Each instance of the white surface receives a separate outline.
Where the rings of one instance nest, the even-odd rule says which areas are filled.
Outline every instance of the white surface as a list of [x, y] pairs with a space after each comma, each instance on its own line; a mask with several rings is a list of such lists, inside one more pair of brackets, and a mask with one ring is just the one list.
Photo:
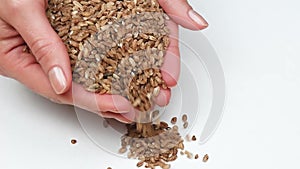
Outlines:
[[[251, 1], [239, 0], [218, 1], [214, 0], [198, 1], [194, 0], [190, 3], [206, 17], [210, 24], [210, 28], [204, 32], [215, 48], [223, 65], [227, 84], [227, 103], [223, 120], [214, 136], [204, 145], [199, 146], [200, 155], [207, 153], [211, 156], [208, 163], [204, 164], [198, 161], [179, 161], [174, 163], [175, 168], [180, 168], [183, 163], [188, 164], [189, 168], [196, 168], [218, 169], [225, 168], [238, 169], [242, 168], [246, 169], [261, 168], [266, 169], [299, 168], [300, 146], [300, 109], [299, 105], [300, 87], [300, 44], [299, 1], [295, 0], [280, 1], [276, 0]], [[89, 140], [81, 129], [72, 107], [57, 105], [35, 95], [14, 81], [0, 78], [1, 101], [0, 112], [0, 131], [2, 135], [0, 141], [0, 168], [7, 169], [96, 169], [111, 166], [115, 169], [124, 168], [123, 164], [135, 166], [135, 162], [119, 158], [103, 153]], [[79, 142], [75, 147], [69, 144], [70, 138], [77, 138]]]

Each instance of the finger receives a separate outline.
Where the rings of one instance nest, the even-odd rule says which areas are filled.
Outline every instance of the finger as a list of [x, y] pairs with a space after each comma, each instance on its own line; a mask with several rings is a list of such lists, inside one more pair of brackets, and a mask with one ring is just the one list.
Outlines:
[[35, 58], [29, 53], [23, 52], [24, 46], [21, 45], [16, 47], [12, 50], [2, 56], [1, 61], [1, 65], [6, 72], [8, 76], [20, 82], [33, 91], [49, 99], [58, 103], [72, 104], [72, 93], [70, 92], [62, 95], [58, 95], [53, 91], [48, 78], [45, 74], [41, 67], [39, 63], [37, 63]]
[[207, 21], [200, 15], [195, 11], [192, 8], [188, 3], [187, 0], [158, 0], [160, 4], [168, 15], [177, 23], [186, 28], [193, 30], [200, 30], [206, 28], [208, 25]]
[[123, 123], [132, 123], [132, 120], [129, 119], [124, 116], [124, 114], [117, 114], [110, 112], [102, 112], [98, 113], [101, 114], [99, 115], [105, 118], [112, 118], [117, 120]]
[[81, 85], [77, 84], [74, 83], [72, 87], [73, 101], [74, 105], [79, 107], [93, 112], [97, 112], [102, 111], [100, 112], [108, 111], [116, 113], [127, 113], [133, 110], [132, 104], [125, 98], [119, 95], [107, 95], [109, 94], [102, 95], [95, 93], [87, 92]]
[[168, 87], [172, 87], [176, 85], [179, 78], [180, 70], [180, 56], [178, 40], [178, 25], [176, 24], [172, 21], [168, 21], [168, 26], [170, 30], [170, 36], [169, 34], [170, 44], [167, 50], [164, 58], [164, 62], [161, 68], [162, 76]]
[[34, 56], [41, 66], [44, 72], [48, 77], [50, 81], [52, 87], [56, 94], [61, 94], [65, 92], [70, 88], [72, 79], [71, 72], [69, 57], [64, 44], [52, 28], [46, 16], [45, 11], [44, 3], [28, 3], [28, 1], [21, 1], [9, 6], [8, 12], [4, 14], [6, 21], [10, 23], [21, 35], [31, 49]]
[[[44, 73], [40, 65], [35, 61], [34, 57], [30, 54], [22, 52], [22, 46], [20, 46], [11, 51], [5, 57], [1, 58], [1, 65], [5, 65], [4, 69], [9, 71], [7, 72], [11, 72], [11, 77], [19, 81], [32, 90], [37, 93], [45, 97], [60, 103], [68, 104], [72, 104], [76, 106], [92, 112], [105, 111], [109, 111], [119, 113], [125, 113], [130, 112], [133, 108], [131, 104], [128, 100], [121, 96], [117, 95], [104, 95], [96, 94], [85, 91], [81, 85], [77, 84], [73, 84], [72, 90], [69, 91], [62, 95], [58, 95], [52, 90], [47, 77]], [[22, 72], [22, 74], [19, 73]]]
[[169, 104], [171, 96], [171, 92], [170, 89], [161, 89], [159, 94], [154, 100], [157, 105], [161, 106], [165, 106]]

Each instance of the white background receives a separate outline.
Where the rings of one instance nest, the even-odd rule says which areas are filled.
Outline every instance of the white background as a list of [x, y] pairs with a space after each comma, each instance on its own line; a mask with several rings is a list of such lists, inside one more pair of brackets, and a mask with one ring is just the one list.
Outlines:
[[[188, 167], [194, 165], [198, 168], [217, 169], [246, 169], [261, 168], [266, 169], [299, 168], [300, 148], [300, 108], [299, 104], [300, 92], [300, 41], [300, 23], [299, 0], [254, 0], [250, 1], [242, 0], [229, 0], [225, 1], [215, 0], [194, 0], [190, 2], [198, 12], [203, 14], [210, 24], [210, 28], [203, 32], [215, 48], [223, 66], [227, 85], [227, 102], [223, 119], [216, 133], [205, 145], [199, 146], [199, 151], [201, 155], [208, 153], [211, 157], [208, 163], [204, 164], [198, 161], [199, 165], [194, 161], [181, 161], [176, 163], [185, 163]], [[0, 131], [1, 135], [0, 142], [0, 169], [96, 169], [111, 166], [115, 169], [125, 168], [123, 164], [133, 163], [128, 166], [134, 166], [134, 162], [123, 159], [117, 159], [105, 154], [88, 139], [80, 127], [72, 107], [57, 105], [46, 100], [32, 93], [16, 82], [0, 77]], [[80, 142], [72, 147], [69, 142], [71, 138], [77, 138]], [[175, 168], [182, 168], [180, 164], [174, 164]]]

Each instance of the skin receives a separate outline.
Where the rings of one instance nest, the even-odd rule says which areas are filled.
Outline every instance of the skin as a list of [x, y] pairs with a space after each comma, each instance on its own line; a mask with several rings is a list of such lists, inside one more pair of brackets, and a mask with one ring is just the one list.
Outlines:
[[[129, 118], [133, 116], [134, 110], [130, 103], [124, 97], [116, 95], [100, 95], [87, 92], [79, 85], [72, 82], [72, 77], [69, 58], [65, 47], [63, 43], [52, 28], [47, 19], [45, 13], [47, 5], [47, 1], [43, 0], [0, 0], [1, 5], [0, 8], [0, 75], [15, 79], [27, 87], [34, 92], [51, 100], [57, 103], [76, 106], [98, 114], [107, 118], [114, 118], [125, 123], [130, 122]], [[179, 77], [180, 65], [180, 60], [178, 44], [178, 25], [193, 30], [200, 30], [206, 28], [207, 24], [203, 18], [204, 24], [198, 24], [188, 16], [188, 11], [193, 8], [185, 0], [159, 0], [159, 2], [166, 12], [172, 19], [167, 23], [171, 31], [170, 38], [171, 42], [165, 57], [165, 61], [161, 69], [163, 77], [168, 87], [172, 87], [176, 85]], [[58, 94], [53, 90], [48, 77], [49, 70], [55, 66], [59, 66], [63, 71], [66, 78], [67, 87], [62, 92]], [[164, 106], [168, 104], [171, 96], [171, 92], [169, 88], [168, 90], [162, 90], [156, 100], [157, 105]], [[34, 54], [23, 52], [26, 43]]]

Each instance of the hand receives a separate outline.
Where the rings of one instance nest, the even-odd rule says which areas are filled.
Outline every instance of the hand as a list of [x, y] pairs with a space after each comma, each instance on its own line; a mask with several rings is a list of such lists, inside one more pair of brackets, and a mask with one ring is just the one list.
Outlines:
[[[163, 78], [169, 88], [176, 86], [179, 77], [180, 71], [180, 56], [178, 40], [178, 24], [188, 29], [195, 30], [201, 30], [207, 28], [208, 24], [203, 17], [193, 10], [191, 6], [188, 4], [187, 0], [158, 0], [160, 4], [164, 10], [173, 20], [168, 21], [168, 26], [170, 30], [170, 44], [166, 53], [164, 63], [161, 69]], [[171, 93], [170, 89], [166, 90], [162, 89], [159, 95], [155, 101], [158, 105], [163, 106], [167, 105], [170, 101]], [[113, 113], [109, 112], [105, 112], [101, 115], [107, 118], [116, 118], [118, 119], [120, 115]]]
[[[0, 0], [0, 75], [6, 76], [17, 80], [35, 92], [53, 101], [64, 104], [75, 105], [79, 107], [96, 113], [108, 111], [116, 113], [116, 118], [123, 122], [129, 122], [124, 116], [133, 109], [129, 101], [122, 97], [117, 95], [102, 95], [86, 92], [80, 85], [72, 83], [72, 77], [69, 58], [65, 46], [51, 26], [46, 18], [45, 11], [47, 4], [45, 0], [29, 0], [25, 1], [19, 0]], [[31, 54], [23, 51], [27, 44], [33, 53]]]
[[[133, 108], [127, 99], [117, 95], [102, 95], [86, 92], [80, 85], [72, 83], [72, 78], [69, 58], [65, 46], [51, 27], [45, 15], [45, 10], [47, 4], [45, 0], [31, 0], [27, 1], [13, 0], [0, 0], [1, 3], [0, 10], [0, 74], [17, 80], [35, 92], [57, 103], [74, 105], [81, 108], [100, 114], [105, 117], [110, 118], [115, 118], [122, 122], [130, 122], [125, 117], [132, 117]], [[179, 66], [178, 33], [178, 25], [170, 21], [171, 37], [172, 37], [170, 46], [166, 56], [165, 62], [162, 68], [163, 77], [169, 87], [176, 85], [179, 74]], [[186, 16], [181, 12], [179, 13], [170, 6], [166, 0], [160, 2], [166, 11], [176, 22], [188, 28], [195, 30], [204, 28], [205, 25], [198, 24], [190, 19], [186, 21]], [[168, 104], [171, 95], [170, 90], [162, 90], [156, 101], [160, 105], [164, 105]], [[185, 1], [179, 0], [173, 3], [175, 9], [184, 8], [183, 12], [191, 9]], [[24, 52], [27, 43], [33, 54]]]
[[[201, 30], [207, 27], [208, 24], [204, 18], [193, 10], [191, 6], [188, 4], [187, 0], [174, 0], [176, 1], [168, 0], [158, 0], [164, 11], [173, 19], [168, 22], [168, 26], [170, 30], [170, 44], [166, 53], [165, 58], [164, 64], [161, 68], [163, 78], [166, 83], [168, 87], [174, 87], [177, 83], [179, 77], [180, 71], [180, 56], [178, 40], [178, 24], [186, 28], [193, 30]], [[171, 94], [169, 89], [162, 92], [164, 93], [158, 96], [159, 101], [157, 101], [158, 104], [167, 105], [169, 102]]]

